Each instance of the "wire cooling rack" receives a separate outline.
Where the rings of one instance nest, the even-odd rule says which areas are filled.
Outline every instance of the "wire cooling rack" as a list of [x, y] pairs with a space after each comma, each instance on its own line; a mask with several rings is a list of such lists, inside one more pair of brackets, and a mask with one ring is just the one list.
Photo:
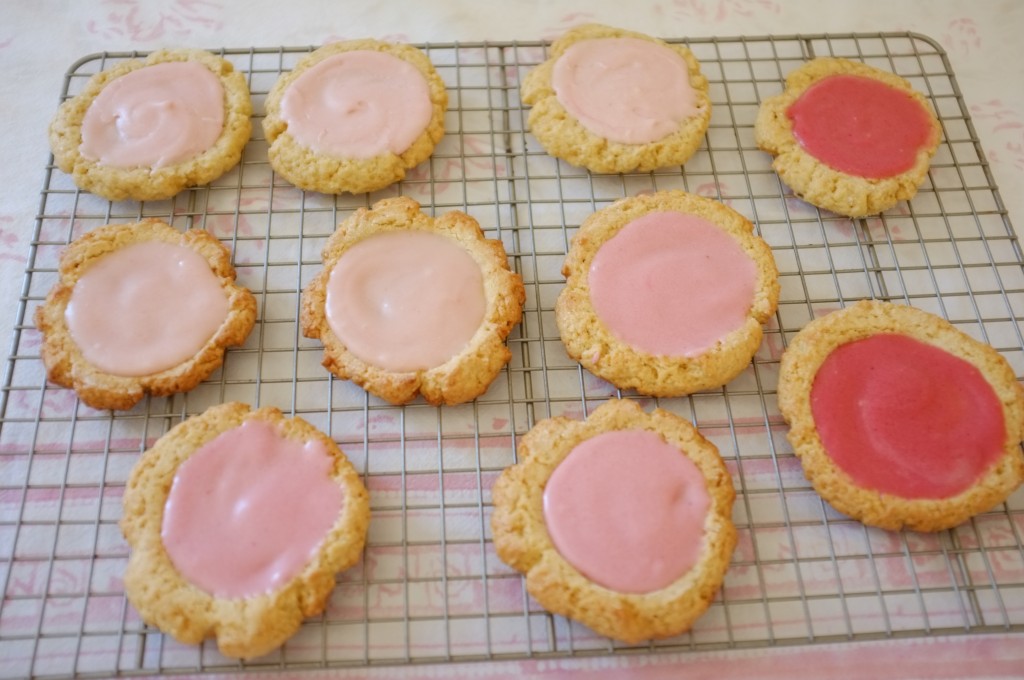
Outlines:
[[[521, 76], [546, 56], [543, 43], [422, 44], [449, 87], [448, 133], [432, 157], [401, 183], [370, 196], [333, 197], [299, 191], [271, 173], [259, 122], [264, 96], [277, 78], [312, 48], [219, 49], [247, 78], [255, 99], [255, 132], [240, 166], [208, 187], [187, 190], [170, 201], [109, 203], [82, 192], [49, 163], [0, 399], [0, 677], [169, 674], [261, 668], [291, 669], [657, 651], [703, 650], [1024, 629], [1024, 492], [952, 531], [931, 535], [870, 529], [837, 514], [810, 489], [786, 440], [775, 397], [779, 356], [793, 334], [812, 318], [866, 297], [894, 300], [935, 312], [976, 338], [992, 343], [1024, 375], [1022, 256], [947, 59], [938, 45], [926, 37], [902, 33], [688, 40], [710, 81], [714, 111], [705, 144], [686, 165], [650, 173], [598, 176], [551, 159], [524, 130], [526, 114], [517, 97]], [[740, 539], [722, 590], [706, 615], [686, 635], [638, 646], [619, 645], [540, 609], [526, 594], [521, 578], [496, 559], [489, 531], [490, 487], [501, 470], [514, 461], [516, 441], [538, 420], [557, 414], [580, 418], [617, 391], [568, 360], [553, 320], [553, 303], [564, 282], [559, 271], [572, 232], [588, 214], [623, 196], [675, 187], [721, 200], [753, 220], [774, 253], [781, 275], [781, 304], [749, 369], [723, 388], [678, 399], [639, 399], [690, 418], [720, 449], [739, 491], [734, 514]], [[228, 399], [273, 406], [305, 418], [338, 440], [370, 488], [373, 517], [363, 563], [342, 575], [325, 613], [306, 622], [297, 635], [268, 657], [238, 663], [218, 655], [215, 645], [185, 646], [144, 625], [124, 597], [121, 579], [128, 552], [117, 525], [125, 480], [136, 458], [160, 435], [184, 418]], [[508, 340], [514, 359], [483, 397], [470, 404], [435, 409], [420, 401], [394, 408], [322, 369], [320, 345], [302, 338], [297, 324], [300, 290], [320, 268], [319, 251], [336, 224], [357, 208], [398, 193], [418, 199], [429, 213], [465, 210], [506, 247], [511, 264], [525, 279], [527, 299], [523, 321]], [[31, 313], [55, 281], [58, 256], [68, 241], [99, 225], [158, 216], [181, 228], [205, 227], [231, 247], [240, 282], [255, 292], [260, 318], [245, 346], [228, 352], [223, 368], [189, 394], [147, 399], [129, 412], [95, 412], [44, 380]], [[903, 75], [931, 100], [945, 134], [919, 196], [878, 217], [852, 220], [820, 212], [793, 197], [752, 142], [758, 101], [781, 91], [783, 76], [813, 56], [851, 57]], [[79, 92], [89, 76], [135, 54], [86, 56], [68, 72], [63, 97]]]

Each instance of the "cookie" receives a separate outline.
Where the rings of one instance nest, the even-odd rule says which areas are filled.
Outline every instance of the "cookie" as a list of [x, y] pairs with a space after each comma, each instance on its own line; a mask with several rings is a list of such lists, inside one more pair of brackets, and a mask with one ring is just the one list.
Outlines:
[[701, 73], [699, 62], [686, 47], [667, 43], [644, 34], [590, 23], [570, 30], [551, 44], [550, 58], [526, 74], [521, 87], [521, 100], [532, 107], [528, 119], [529, 130], [549, 154], [597, 173], [619, 173], [650, 170], [684, 163], [699, 147], [710, 122], [711, 108], [707, 78]]
[[779, 293], [778, 272], [770, 249], [746, 218], [720, 202], [679, 191], [663, 191], [622, 199], [586, 218], [573, 239], [562, 270], [568, 282], [556, 301], [555, 318], [567, 353], [584, 367], [617, 387], [656, 396], [677, 396], [724, 385], [746, 368], [762, 340], [762, 325], [775, 313]]
[[71, 175], [76, 186], [109, 200], [157, 200], [169, 198], [186, 188], [208, 184], [238, 164], [251, 131], [251, 99], [245, 79], [227, 60], [201, 50], [158, 50], [142, 60], [128, 60], [91, 77], [81, 93], [61, 104], [49, 129], [49, 141], [58, 168]]
[[755, 123], [756, 145], [774, 156], [772, 167], [797, 196], [814, 205], [852, 218], [880, 213], [903, 200], [911, 200], [924, 181], [941, 137], [941, 127], [928, 101], [902, 77], [858, 62], [836, 58], [815, 58], [787, 76], [784, 93], [762, 101]]
[[373, 192], [403, 179], [406, 172], [428, 158], [444, 134], [444, 117], [448, 101], [445, 85], [427, 56], [413, 46], [366, 39], [333, 43], [321, 47], [299, 61], [293, 70], [280, 77], [267, 96], [263, 125], [271, 167], [280, 175], [302, 189], [332, 194]]
[[815, 490], [837, 510], [868, 525], [895, 530], [937, 531], [950, 528], [1002, 502], [1024, 481], [1024, 459], [1020, 446], [1024, 433], [1024, 392], [1008, 362], [991, 347], [971, 338], [941, 318], [911, 307], [880, 301], [862, 301], [812, 321], [794, 337], [781, 360], [778, 393], [779, 409], [790, 425], [789, 440]]
[[599, 407], [583, 422], [560, 417], [540, 421], [518, 442], [518, 463], [506, 469], [493, 486], [493, 541], [500, 560], [525, 575], [527, 591], [548, 611], [575, 619], [602, 635], [630, 643], [675, 635], [687, 630], [709, 606], [722, 583], [737, 538], [730, 516], [735, 494], [731, 478], [716, 448], [686, 420], [658, 408], [648, 415], [634, 402], [614, 399]]
[[146, 395], [163, 396], [190, 390], [221, 366], [226, 347], [242, 344], [252, 329], [256, 318], [256, 303], [250, 291], [237, 285], [228, 249], [209, 233], [198, 229], [182, 232], [155, 218], [136, 223], [101, 226], [73, 241], [62, 254], [58, 269], [59, 279], [34, 314], [35, 325], [42, 334], [41, 356], [49, 381], [74, 390], [85, 404], [99, 409], [129, 409]]
[[124, 578], [125, 593], [144, 621], [184, 643], [195, 644], [213, 636], [224, 656], [249, 658], [263, 655], [284, 643], [300, 626], [303, 618], [321, 613], [335, 585], [335, 575], [359, 561], [369, 525], [369, 496], [355, 469], [331, 439], [300, 418], [286, 418], [275, 408], [253, 410], [241, 403], [225, 403], [176, 425], [143, 454], [130, 474], [124, 494], [121, 528], [131, 550]]
[[324, 366], [339, 378], [350, 380], [392, 404], [403, 404], [420, 394], [432, 405], [468, 402], [483, 393], [512, 356], [504, 341], [521, 318], [525, 292], [520, 275], [510, 271], [502, 242], [485, 238], [476, 220], [456, 210], [435, 219], [424, 214], [415, 200], [399, 197], [379, 201], [370, 209], [360, 209], [339, 225], [321, 252], [324, 267], [303, 291], [301, 306], [302, 333], [324, 343]]

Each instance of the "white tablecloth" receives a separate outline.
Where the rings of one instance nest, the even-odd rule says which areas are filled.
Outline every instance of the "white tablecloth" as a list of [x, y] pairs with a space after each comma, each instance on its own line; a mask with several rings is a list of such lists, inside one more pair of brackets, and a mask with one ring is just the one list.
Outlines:
[[[386, 0], [361, 2], [245, 0], [105, 0], [98, 3], [44, 0], [5, 0], [0, 6], [0, 55], [5, 73], [0, 85], [0, 109], [6, 130], [0, 188], [0, 343], [10, 342], [48, 155], [46, 128], [56, 107], [65, 71], [80, 57], [99, 51], [149, 50], [162, 47], [226, 47], [315, 45], [338, 39], [369, 37], [410, 42], [493, 41], [550, 39], [577, 23], [595, 21], [666, 37], [687, 37], [911, 30], [938, 40], [947, 51], [997, 183], [1018, 231], [1024, 216], [1024, 60], [1024, 2], [976, 0], [860, 0], [856, 2], [809, 0], [596, 0], [509, 2]], [[619, 677], [626, 674], [642, 678], [755, 676], [760, 677], [1024, 677], [1024, 635], [995, 634], [665, 655], [540, 661], [489, 662], [482, 664], [343, 671], [345, 677]], [[1024, 597], [1020, 589], [1008, 597]]]

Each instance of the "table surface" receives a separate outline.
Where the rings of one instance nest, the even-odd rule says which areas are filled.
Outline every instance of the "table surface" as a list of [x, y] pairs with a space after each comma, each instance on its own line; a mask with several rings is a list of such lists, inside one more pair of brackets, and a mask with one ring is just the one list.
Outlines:
[[[151, 50], [162, 47], [227, 47], [316, 45], [335, 40], [368, 37], [415, 43], [549, 40], [575, 24], [595, 21], [671, 38], [754, 35], [913, 31], [937, 40], [946, 51], [1012, 221], [1019, 227], [1024, 217], [1024, 133], [1024, 2], [978, 0], [863, 0], [856, 2], [805, 0], [689, 0], [482, 2], [457, 0], [342, 3], [320, 0], [290, 2], [209, 0], [107, 0], [95, 2], [7, 1], [0, 5], [0, 52], [6, 76], [0, 84], [0, 106], [7, 126], [5, 163], [0, 166], [0, 310], [0, 343], [10, 338], [33, 232], [48, 154], [46, 129], [58, 101], [65, 73], [78, 58], [99, 51]], [[1024, 677], [1024, 634], [916, 638], [716, 652], [475, 663], [447, 666], [441, 674], [437, 666], [344, 670], [331, 673], [343, 677], [536, 677], [565, 676], [662, 678], [686, 673], [694, 677], [755, 675], [762, 677]]]

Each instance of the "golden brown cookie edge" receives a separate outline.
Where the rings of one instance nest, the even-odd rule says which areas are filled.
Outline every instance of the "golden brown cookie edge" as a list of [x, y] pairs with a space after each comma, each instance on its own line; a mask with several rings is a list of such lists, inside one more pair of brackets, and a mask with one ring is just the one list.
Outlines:
[[[93, 76], [79, 94], [62, 103], [50, 125], [48, 135], [55, 162], [82, 189], [109, 200], [160, 200], [169, 198], [189, 187], [209, 184], [238, 164], [251, 133], [252, 103], [246, 80], [228, 61], [209, 52], [195, 49], [166, 49], [153, 52], [147, 58], [124, 61]], [[88, 107], [105, 86], [118, 77], [150, 65], [177, 61], [194, 61], [202, 64], [218, 77], [224, 90], [224, 128], [214, 145], [194, 158], [161, 168], [121, 168], [106, 166], [80, 155], [81, 126]]]
[[[173, 427], [145, 452], [133, 468], [125, 490], [121, 528], [131, 549], [124, 580], [126, 595], [145, 621], [185, 643], [195, 644], [214, 636], [222, 653], [235, 658], [253, 658], [277, 648], [296, 632], [303, 619], [321, 612], [335, 584], [335, 574], [354, 565], [360, 559], [369, 523], [369, 498], [359, 476], [340, 448], [328, 437], [301, 418], [287, 418], [271, 406], [252, 411], [248, 405], [234, 402], [216, 406]], [[284, 436], [297, 441], [320, 440], [336, 461], [332, 477], [345, 491], [345, 504], [335, 525], [325, 537], [323, 546], [299, 575], [274, 592], [245, 598], [220, 599], [187, 582], [174, 568], [160, 538], [164, 507], [176, 470], [204, 443], [252, 418], [272, 423]]]
[[[496, 552], [503, 561], [526, 576], [527, 590], [547, 610], [579, 621], [600, 634], [630, 643], [679, 634], [688, 629], [708, 608], [722, 584], [738, 536], [730, 517], [735, 494], [730, 475], [716, 449], [688, 421], [661, 409], [646, 414], [634, 401], [613, 399], [596, 409], [584, 422], [559, 417], [541, 421], [521, 439], [517, 452], [520, 461], [503, 472], [491, 490], [494, 509], [491, 522]], [[627, 429], [641, 429], [655, 432], [697, 464], [708, 483], [708, 491], [712, 502], [705, 525], [705, 540], [697, 565], [664, 589], [644, 594], [621, 594], [590, 582], [557, 552], [545, 527], [543, 512], [543, 489], [554, 468], [581, 442], [602, 432]]]
[[[302, 295], [300, 321], [304, 336], [321, 340], [324, 346], [323, 365], [337, 377], [355, 382], [369, 392], [395, 405], [407, 403], [420, 394], [432, 405], [465, 403], [484, 393], [512, 355], [504, 341], [521, 318], [525, 292], [521, 277], [510, 269], [504, 247], [498, 240], [485, 239], [476, 219], [455, 210], [437, 218], [425, 215], [416, 201], [405, 196], [379, 200], [369, 209], [361, 208], [341, 223], [325, 245], [322, 254], [323, 268], [305, 288]], [[335, 264], [351, 246], [376, 234], [410, 229], [432, 232], [454, 240], [481, 266], [487, 305], [484, 320], [464, 350], [440, 366], [414, 372], [394, 372], [373, 365], [354, 355], [337, 337], [328, 324], [325, 311], [327, 281]]]
[[[753, 225], [742, 215], [717, 201], [676, 190], [641, 195], [620, 200], [588, 217], [574, 236], [562, 270], [568, 281], [556, 301], [555, 316], [568, 355], [590, 371], [621, 389], [632, 389], [651, 396], [679, 396], [727, 384], [747, 367], [759, 347], [763, 334], [762, 326], [776, 311], [780, 289], [777, 269], [768, 244], [754, 233]], [[746, 322], [706, 352], [694, 357], [674, 357], [654, 355], [635, 349], [617, 338], [600, 320], [590, 300], [588, 278], [589, 266], [599, 247], [630, 222], [648, 213], [661, 210], [674, 210], [703, 218], [716, 226], [736, 241], [751, 258], [757, 269], [755, 296]]]
[[[275, 172], [300, 189], [331, 194], [350, 193], [366, 193], [379, 190], [403, 179], [407, 171], [429, 158], [444, 135], [444, 118], [448, 103], [446, 86], [426, 54], [411, 45], [400, 43], [390, 43], [373, 39], [361, 39], [330, 43], [315, 50], [301, 59], [293, 69], [279, 78], [269, 92], [265, 104], [266, 114], [262, 124], [268, 145], [268, 157]], [[423, 76], [427, 83], [432, 109], [431, 119], [425, 129], [403, 154], [385, 153], [369, 159], [338, 158], [316, 152], [296, 141], [287, 131], [287, 124], [280, 115], [281, 100], [286, 90], [302, 73], [326, 58], [348, 51], [370, 50], [388, 53], [413, 65]]]
[[[130, 409], [147, 394], [163, 396], [191, 390], [216, 370], [223, 362], [226, 349], [243, 343], [255, 325], [256, 303], [252, 293], [235, 282], [236, 273], [230, 262], [230, 251], [212, 235], [202, 230], [179, 231], [159, 219], [151, 218], [137, 223], [104, 225], [72, 241], [61, 255], [58, 280], [34, 313], [34, 322], [42, 337], [40, 355], [50, 381], [75, 391], [82, 401], [93, 408], [123, 410]], [[90, 363], [75, 343], [67, 326], [64, 314], [75, 284], [84, 271], [101, 257], [122, 247], [148, 241], [161, 241], [190, 248], [206, 260], [227, 296], [229, 311], [219, 329], [193, 357], [164, 371], [144, 376], [121, 376], [105, 372]]]
[[[682, 164], [694, 154], [701, 145], [710, 122], [711, 104], [708, 81], [701, 71], [699, 62], [689, 49], [681, 45], [671, 44], [644, 34], [597, 24], [587, 24], [570, 30], [554, 41], [549, 59], [525, 75], [521, 90], [521, 100], [532, 107], [528, 117], [528, 129], [550, 155], [597, 173], [647, 172], [658, 168]], [[610, 37], [629, 37], [645, 40], [666, 47], [681, 56], [687, 64], [691, 85], [695, 90], [697, 114], [685, 120], [679, 130], [657, 141], [644, 144], [624, 144], [603, 138], [587, 129], [563, 107], [556, 97], [551, 81], [553, 64], [572, 44], [584, 40]]]
[[[816, 492], [840, 512], [871, 526], [894, 530], [905, 528], [918, 531], [937, 531], [953, 527], [1005, 500], [1024, 480], [1024, 458], [1019, 447], [1024, 434], [1024, 392], [1007, 361], [991, 347], [972, 338], [937, 316], [909, 306], [873, 300], [865, 300], [812, 321], [793, 338], [781, 359], [778, 389], [778, 405], [790, 428], [787, 436]], [[1006, 441], [1001, 458], [970, 487], [949, 499], [909, 499], [861, 487], [828, 456], [815, 427], [810, 401], [810, 392], [817, 371], [830, 353], [839, 346], [878, 333], [898, 333], [942, 349], [967, 361], [978, 369], [1000, 399], [1007, 431]]]
[[[773, 156], [772, 166], [782, 180], [801, 199], [815, 206], [849, 217], [861, 217], [879, 213], [892, 207], [902, 200], [912, 199], [925, 179], [941, 138], [941, 127], [927, 99], [901, 77], [859, 62], [828, 57], [811, 60], [788, 75], [784, 91], [761, 102], [755, 122], [755, 141], [759, 147]], [[806, 152], [795, 137], [786, 111], [807, 89], [820, 80], [836, 74], [849, 74], [872, 78], [908, 94], [920, 104], [930, 118], [932, 133], [927, 146], [918, 152], [914, 167], [893, 177], [875, 179], [856, 176], [832, 168]]]

